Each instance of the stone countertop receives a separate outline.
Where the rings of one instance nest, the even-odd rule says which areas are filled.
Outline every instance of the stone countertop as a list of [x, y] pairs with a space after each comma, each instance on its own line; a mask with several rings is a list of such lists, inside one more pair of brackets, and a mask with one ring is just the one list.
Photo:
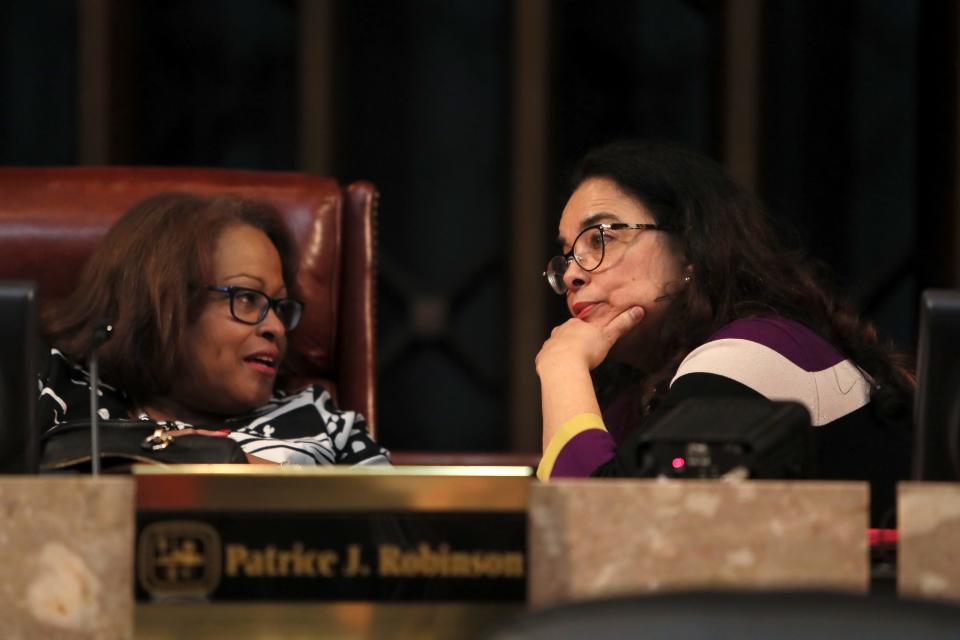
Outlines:
[[590, 598], [681, 589], [833, 589], [866, 593], [869, 584], [868, 523], [868, 488], [866, 483], [795, 481], [791, 482], [747, 480], [732, 482], [685, 480], [674, 481], [589, 479], [557, 481], [534, 486], [531, 494], [529, 544], [529, 603], [534, 607]]
[[11, 639], [25, 638], [108, 639], [133, 637], [133, 558], [135, 503], [135, 484], [131, 477], [47, 476], [0, 476], [0, 566], [4, 566], [4, 578], [0, 583], [0, 637]]

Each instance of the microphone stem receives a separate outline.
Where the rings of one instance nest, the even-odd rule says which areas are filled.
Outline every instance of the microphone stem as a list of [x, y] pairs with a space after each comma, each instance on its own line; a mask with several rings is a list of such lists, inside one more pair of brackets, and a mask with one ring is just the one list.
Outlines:
[[100, 454], [98, 414], [98, 400], [97, 396], [98, 390], [98, 374], [96, 348], [91, 351], [89, 362], [90, 388], [91, 426], [91, 471], [93, 476], [100, 475]]

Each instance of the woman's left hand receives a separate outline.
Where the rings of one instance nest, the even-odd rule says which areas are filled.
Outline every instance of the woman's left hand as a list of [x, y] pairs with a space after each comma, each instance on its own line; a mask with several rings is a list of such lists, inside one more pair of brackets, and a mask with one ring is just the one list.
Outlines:
[[232, 432], [228, 429], [217, 430], [191, 428], [175, 429], [168, 430], [166, 434], [174, 438], [189, 435], [198, 435], [212, 437], [226, 437]]
[[[171, 430], [167, 432], [171, 437], [178, 437], [188, 435], [198, 435], [212, 437], [228, 437], [230, 433], [230, 429], [214, 430], [191, 428], [185, 428], [177, 430]], [[245, 454], [249, 464], [269, 464], [276, 465], [277, 463], [254, 456], [249, 454]]]

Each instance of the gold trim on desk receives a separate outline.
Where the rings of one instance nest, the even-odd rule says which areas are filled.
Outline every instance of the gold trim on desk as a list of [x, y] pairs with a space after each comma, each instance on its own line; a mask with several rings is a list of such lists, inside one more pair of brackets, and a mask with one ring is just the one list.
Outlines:
[[137, 484], [137, 506], [140, 511], [237, 510], [262, 511], [327, 511], [346, 512], [380, 510], [467, 512], [488, 511], [526, 511], [533, 470], [527, 467], [281, 467], [258, 465], [180, 465], [173, 467], [150, 465], [135, 465], [132, 470]]
[[182, 604], [138, 603], [135, 610], [135, 635], [140, 640], [200, 640], [228, 638], [235, 640], [282, 638], [292, 640], [312, 638], [380, 638], [430, 640], [471, 638], [504, 623], [525, 610], [523, 603], [494, 604], [458, 602], [448, 603], [380, 603], [358, 602], [326, 603], [215, 603]]
[[424, 465], [394, 466], [382, 465], [365, 467], [325, 466], [315, 466], [297, 465], [293, 466], [230, 464], [196, 464], [166, 465], [149, 464], [132, 466], [132, 475], [208, 475], [231, 476], [288, 476], [292, 475], [318, 477], [341, 476], [357, 477], [370, 476], [417, 476], [421, 477], [444, 476], [532, 477], [533, 473], [531, 468], [524, 466], [449, 466]]

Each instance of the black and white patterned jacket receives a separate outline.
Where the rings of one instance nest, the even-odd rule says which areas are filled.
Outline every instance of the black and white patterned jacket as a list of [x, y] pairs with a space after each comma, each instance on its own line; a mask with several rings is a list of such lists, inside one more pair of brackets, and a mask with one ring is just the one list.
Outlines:
[[[329, 393], [320, 386], [311, 386], [291, 395], [277, 392], [269, 403], [247, 415], [228, 419], [215, 427], [203, 424], [203, 428], [226, 428], [231, 430], [229, 437], [238, 442], [246, 453], [280, 464], [320, 465], [335, 464], [363, 465], [374, 464], [389, 464], [389, 453], [369, 436], [365, 419], [356, 412], [336, 409]], [[89, 376], [86, 370], [72, 362], [56, 349], [51, 349], [47, 361], [40, 367], [38, 419], [41, 432], [65, 421], [88, 419], [90, 415]], [[122, 391], [105, 384], [99, 384], [98, 415], [105, 420], [138, 420], [131, 416], [132, 403]], [[195, 426], [184, 422], [165, 423], [168, 428], [179, 429]], [[138, 419], [150, 420], [145, 414]]]

